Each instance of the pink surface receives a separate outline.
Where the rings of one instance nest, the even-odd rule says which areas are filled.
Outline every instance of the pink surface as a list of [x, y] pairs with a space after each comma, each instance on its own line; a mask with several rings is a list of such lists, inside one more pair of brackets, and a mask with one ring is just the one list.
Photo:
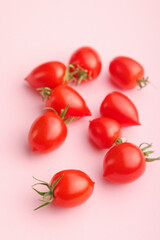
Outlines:
[[[7, 0], [0, 3], [0, 24], [1, 38], [0, 51], [1, 101], [1, 157], [0, 166], [1, 172], [0, 176], [1, 184], [0, 231], [1, 239], [9, 240], [54, 239], [91, 240], [95, 239], [106, 240], [160, 240], [159, 222], [160, 218], [160, 162], [148, 163], [146, 172], [138, 181], [127, 185], [116, 185], [110, 184], [102, 178], [102, 162], [106, 151], [99, 151], [91, 145], [88, 139], [88, 121], [93, 118], [99, 116], [99, 106], [106, 94], [116, 89], [107, 80], [109, 60], [118, 55], [126, 55], [134, 58], [145, 66], [146, 76], [150, 77], [151, 84], [142, 91], [133, 90], [125, 92], [135, 103], [139, 111], [142, 126], [125, 128], [122, 133], [132, 142], [138, 144], [142, 142], [153, 142], [156, 155], [160, 155], [159, 121], [160, 113], [159, 107], [160, 97], [159, 66], [160, 58], [160, 30], [159, 26], [160, 18], [159, 14], [160, 4], [159, 0], [141, 0], [137, 1], [119, 0], [83, 0], [79, 1], [45, 0], [11, 1]], [[80, 86], [76, 89], [86, 100], [93, 114], [91, 118], [84, 118], [68, 126], [68, 136], [63, 146], [56, 151], [46, 155], [38, 155], [31, 152], [28, 146], [27, 137], [30, 126], [34, 119], [40, 115], [43, 103], [37, 93], [29, 88], [23, 79], [37, 65], [50, 60], [59, 60], [67, 64], [71, 53], [79, 47], [86, 45], [92, 46], [98, 51], [102, 59], [103, 65], [101, 75], [94, 81]], [[70, 209], [61, 209], [49, 206], [36, 212], [32, 211], [39, 203], [36, 195], [31, 188], [33, 181], [32, 176], [49, 181], [53, 174], [61, 169], [77, 168], [84, 171], [96, 182], [94, 194], [86, 203], [78, 207]]]

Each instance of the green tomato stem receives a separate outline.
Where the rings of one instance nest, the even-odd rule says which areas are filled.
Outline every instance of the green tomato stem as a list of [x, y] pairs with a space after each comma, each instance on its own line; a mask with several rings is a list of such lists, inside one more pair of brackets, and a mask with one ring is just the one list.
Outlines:
[[[152, 145], [152, 144], [145, 143], [141, 143], [139, 146], [139, 147], [143, 153], [145, 157], [150, 155], [151, 154], [155, 152], [153, 151], [146, 151], [145, 153], [145, 150], [153, 146]], [[145, 158], [146, 162], [152, 162], [158, 160], [160, 160], [160, 157], [156, 158]], [[147, 145], [145, 147], [141, 147], [144, 145]]]
[[43, 87], [45, 88], [39, 88], [35, 89], [39, 92], [40, 92], [42, 99], [43, 100], [48, 99], [52, 92], [52, 89], [51, 89], [47, 87]]
[[146, 78], [138, 79], [137, 83], [140, 88], [141, 89], [145, 87], [147, 84], [148, 86], [149, 80], [147, 79], [149, 79], [147, 76]]
[[73, 82], [73, 81], [78, 85], [83, 81], [87, 81], [88, 79], [92, 79], [91, 74], [91, 70], [88, 74], [88, 72], [85, 68], [84, 70], [80, 65], [69, 64], [66, 69], [66, 73], [64, 77], [63, 82], [64, 84], [67, 80], [67, 82]]
[[[44, 198], [40, 199], [38, 200], [45, 203], [41, 205], [34, 209], [34, 211], [39, 209], [45, 206], [46, 206], [52, 202], [54, 198], [54, 196], [53, 192], [55, 187], [63, 176], [65, 175], [63, 173], [52, 185], [51, 187], [47, 182], [46, 182], [38, 179], [34, 177], [33, 178], [37, 181], [39, 182], [37, 183], [33, 185], [32, 184], [32, 189], [41, 196]], [[49, 191], [47, 192], [43, 192], [39, 191], [33, 187], [36, 185], [43, 185], [47, 187]], [[47, 198], [49, 195], [50, 199], [49, 200], [45, 200], [46, 196]]]

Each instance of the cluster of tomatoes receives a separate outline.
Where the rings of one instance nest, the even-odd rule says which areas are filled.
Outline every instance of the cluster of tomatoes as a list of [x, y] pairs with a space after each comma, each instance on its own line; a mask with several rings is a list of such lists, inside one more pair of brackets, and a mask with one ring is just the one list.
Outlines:
[[[85, 101], [79, 93], [69, 86], [69, 82], [75, 82], [77, 86], [82, 83], [88, 82], [98, 77], [101, 70], [101, 60], [97, 52], [93, 49], [89, 47], [82, 47], [73, 53], [70, 59], [69, 65], [66, 67], [63, 63], [54, 61], [45, 63], [37, 67], [29, 74], [25, 80], [34, 88], [39, 91], [45, 103], [45, 108], [47, 112], [43, 114], [33, 122], [29, 132], [29, 144], [33, 152], [40, 153], [47, 153], [60, 147], [66, 138], [67, 134], [67, 124], [79, 118], [92, 115]], [[101, 116], [89, 122], [89, 134], [90, 138], [97, 147], [105, 149], [110, 148], [104, 159], [103, 172], [104, 178], [114, 183], [128, 183], [134, 181], [142, 175], [146, 167], [146, 161], [150, 161], [159, 160], [160, 158], [148, 158], [149, 154], [154, 152], [149, 150], [151, 144], [142, 144], [138, 147], [132, 143], [126, 142], [122, 142], [121, 135], [121, 127], [126, 126], [140, 125], [137, 109], [132, 101], [122, 93], [118, 92], [112, 92], [105, 97], [101, 104], [100, 109]], [[70, 170], [64, 170], [55, 174], [49, 184], [41, 180], [35, 179], [40, 182], [32, 186], [34, 190], [41, 195], [43, 204], [35, 209], [36, 210], [52, 202], [59, 207], [74, 207], [86, 201], [92, 194], [94, 187], [94, 183], [87, 174], [79, 170], [72, 169]], [[142, 87], [148, 83], [148, 79], [144, 77], [144, 69], [139, 63], [132, 59], [127, 57], [117, 57], [111, 61], [109, 68], [110, 76], [111, 81], [118, 87], [122, 89], [131, 89], [138, 85]], [[34, 188], [38, 184], [48, 187], [48, 191], [41, 192]]]

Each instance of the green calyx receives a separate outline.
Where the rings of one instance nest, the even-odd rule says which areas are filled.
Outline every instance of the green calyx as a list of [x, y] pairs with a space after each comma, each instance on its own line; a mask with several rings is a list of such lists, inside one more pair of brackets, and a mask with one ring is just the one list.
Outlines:
[[[65, 123], [66, 124], [68, 124], [76, 120], [77, 119], [81, 118], [79, 117], [65, 117], [66, 114], [69, 106], [68, 104], [65, 108], [66, 109], [61, 109], [61, 113], [60, 116], [63, 120]], [[42, 110], [51, 110], [58, 115], [57, 111], [53, 108], [49, 107], [46, 107]]]
[[52, 91], [53, 90], [47, 87], [43, 87], [45, 88], [39, 88], [35, 89], [39, 92], [40, 92], [41, 96], [43, 100], [48, 99], [51, 94]]
[[[145, 143], [141, 143], [139, 146], [140, 149], [143, 153], [145, 157], [146, 162], [154, 162], [152, 161], [160, 160], [160, 157], [156, 158], [148, 158], [149, 155], [155, 152], [153, 151], [147, 150], [152, 147], [152, 144]], [[120, 137], [116, 139], [114, 146], [118, 144], [124, 143], [123, 142], [123, 141], [121, 137]]]
[[153, 146], [151, 145], [153, 144], [143, 143], [139, 145], [139, 147], [143, 153], [146, 158], [145, 158], [147, 162], [152, 162], [153, 161], [160, 160], [160, 157], [156, 158], [148, 158], [149, 155], [155, 152], [153, 151], [148, 151], [149, 148]]
[[68, 82], [73, 82], [73, 81], [78, 85], [83, 81], [87, 81], [88, 79], [92, 79], [91, 74], [91, 72], [87, 73], [89, 72], [85, 69], [84, 69], [79, 65], [69, 64], [66, 69], [66, 73], [63, 80], [63, 83]]
[[[114, 145], [114, 146], [122, 143], [127, 141], [126, 137], [118, 137], [115, 142]], [[124, 142], [122, 138], [126, 139], [124, 140]]]
[[[44, 202], [43, 204], [34, 209], [35, 210], [37, 210], [49, 204], [53, 201], [54, 197], [54, 196], [53, 192], [55, 187], [63, 176], [64, 174], [60, 176], [52, 185], [51, 187], [47, 182], [46, 182], [38, 179], [34, 177], [33, 178], [37, 181], [39, 182], [37, 183], [33, 185], [32, 184], [32, 189], [37, 192], [41, 197], [42, 195], [42, 199], [39, 199], [39, 201]], [[44, 192], [39, 191], [33, 187], [38, 185], [42, 185], [47, 187], [48, 189], [48, 191]], [[47, 201], [46, 198], [49, 197], [49, 198]]]
[[149, 82], [148, 77], [145, 78], [139, 79], [138, 79], [137, 83], [140, 89], [144, 88]]

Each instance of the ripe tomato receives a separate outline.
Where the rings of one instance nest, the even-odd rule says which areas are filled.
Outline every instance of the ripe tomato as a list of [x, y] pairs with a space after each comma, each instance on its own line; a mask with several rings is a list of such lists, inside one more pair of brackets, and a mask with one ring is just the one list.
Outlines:
[[140, 125], [139, 120], [138, 113], [136, 108], [132, 101], [126, 96], [123, 94], [119, 92], [113, 92], [109, 94], [108, 94], [103, 101], [100, 108], [100, 113], [101, 111], [102, 116], [104, 116], [112, 118], [116, 120], [123, 126], [129, 126], [136, 125]]
[[68, 105], [69, 105], [68, 110], [66, 114], [66, 117], [75, 116], [81, 117], [86, 116], [90, 116], [91, 114], [91, 113], [84, 100], [77, 91], [65, 84], [63, 85], [61, 85], [52, 90], [53, 91], [44, 88], [41, 93], [44, 97], [45, 93], [48, 97], [48, 98], [46, 101], [46, 107], [50, 107], [55, 109], [58, 113], [60, 116], [61, 112], [61, 109], [63, 109]]
[[52, 62], [48, 62], [41, 65], [37, 67], [27, 76], [25, 80], [34, 88], [37, 88], [48, 87], [52, 89], [56, 87], [61, 84], [62, 84], [64, 76], [65, 76], [66, 68], [66, 67], [63, 63], [54, 61]]
[[111, 148], [107, 153], [104, 159], [103, 170], [103, 174], [104, 178], [111, 182], [116, 183], [128, 183], [133, 181], [137, 179], [144, 173], [146, 166], [146, 162], [150, 162], [158, 160], [160, 160], [160, 157], [156, 158], [149, 158], [147, 157], [155, 151], [148, 151], [148, 149], [152, 146], [151, 144], [143, 143], [138, 147], [135, 145], [131, 143], [124, 142], [123, 144], [122, 142], [117, 145]]
[[101, 70], [101, 60], [98, 54], [93, 48], [89, 47], [81, 47], [73, 53], [71, 57], [69, 62], [70, 64], [68, 67], [68, 72], [66, 75], [66, 79], [68, 79], [70, 81], [74, 81], [78, 84], [77, 85], [81, 83], [82, 82], [87, 82], [87, 81], [95, 79], [99, 74]]
[[145, 79], [144, 76], [144, 70], [142, 66], [139, 63], [132, 59], [128, 57], [116, 57], [116, 58], [112, 60], [110, 64], [109, 69], [111, 76], [111, 81], [117, 86], [122, 89], [131, 89], [138, 85], [142, 88], [144, 86], [148, 83], [148, 78]]
[[34, 121], [29, 132], [28, 138], [30, 147], [31, 147], [33, 152], [40, 153], [47, 153], [52, 151], [59, 147], [64, 141], [67, 135], [67, 129], [66, 125], [60, 116], [53, 112], [47, 112], [42, 115]]
[[119, 123], [115, 120], [110, 118], [104, 117], [100, 117], [90, 121], [89, 128], [89, 135], [91, 140], [100, 148], [110, 148], [114, 143], [117, 138], [121, 136], [121, 127]]
[[[34, 187], [33, 189], [43, 197], [44, 204], [35, 209], [36, 210], [42, 207], [47, 205], [52, 202], [55, 205], [59, 207], [65, 208], [69, 208], [77, 206], [85, 202], [91, 195], [93, 191], [94, 187], [94, 183], [89, 177], [87, 174], [79, 170], [70, 169], [72, 170], [64, 170], [59, 172], [52, 177], [50, 184], [47, 183], [43, 181], [36, 179], [37, 180], [41, 182], [40, 184], [48, 186], [49, 192], [41, 192], [37, 191]], [[50, 196], [50, 200], [45, 200], [46, 196]]]
[[121, 143], [115, 146], [108, 151], [104, 159], [103, 170], [103, 174], [104, 178], [105, 178], [111, 182], [116, 183], [128, 183], [133, 181], [140, 177], [144, 172], [146, 167], [146, 163], [144, 154], [143, 153], [140, 148], [135, 145], [134, 144], [125, 142], [126, 143]]

